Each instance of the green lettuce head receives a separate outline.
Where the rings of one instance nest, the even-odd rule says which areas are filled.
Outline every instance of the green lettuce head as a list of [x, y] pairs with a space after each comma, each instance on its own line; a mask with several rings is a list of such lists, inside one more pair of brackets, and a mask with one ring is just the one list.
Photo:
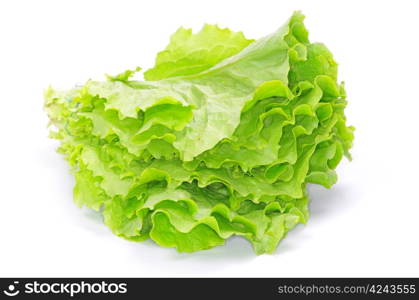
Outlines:
[[206, 24], [199, 33], [193, 34], [191, 30], [181, 28], [172, 35], [169, 45], [157, 55], [155, 66], [144, 73], [144, 81], [131, 80], [132, 75], [141, 69], [129, 70], [116, 76], [109, 76], [106, 81], [88, 81], [84, 86], [65, 91], [47, 90], [45, 106], [53, 126], [52, 137], [62, 141], [59, 150], [69, 162], [76, 180], [74, 199], [76, 204], [101, 211], [106, 225], [117, 235], [132, 241], [151, 239], [161, 246], [174, 247], [179, 251], [190, 252], [211, 248], [222, 244], [232, 235], [240, 235], [251, 242], [257, 254], [274, 252], [281, 239], [299, 223], [306, 223], [308, 216], [307, 184], [314, 183], [330, 188], [337, 180], [335, 169], [343, 156], [349, 156], [353, 138], [353, 128], [347, 126], [344, 111], [347, 102], [343, 84], [337, 84], [337, 65], [328, 49], [322, 44], [310, 42], [303, 22], [304, 16], [297, 11], [285, 25], [272, 34], [257, 40], [246, 39], [243, 34]]

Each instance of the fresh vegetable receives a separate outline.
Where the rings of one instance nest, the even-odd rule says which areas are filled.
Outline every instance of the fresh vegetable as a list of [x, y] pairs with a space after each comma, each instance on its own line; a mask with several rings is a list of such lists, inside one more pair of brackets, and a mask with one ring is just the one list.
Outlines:
[[285, 25], [272, 34], [257, 40], [246, 39], [242, 33], [206, 24], [200, 32], [193, 34], [191, 30], [181, 28], [172, 36], [169, 45], [157, 55], [155, 66], [144, 73], [144, 82], [130, 79], [140, 68], [126, 71], [103, 82], [90, 80], [84, 86], [65, 91], [59, 91], [49, 88], [45, 93], [45, 106], [53, 126], [51, 136], [62, 141], [59, 150], [69, 162], [75, 177], [74, 200], [80, 206], [85, 206], [102, 212], [105, 224], [117, 235], [132, 241], [151, 239], [161, 246], [176, 247], [178, 251], [191, 252], [221, 245], [232, 235], [240, 235], [251, 242], [257, 254], [272, 253], [288, 231], [300, 223], [306, 223], [309, 214], [306, 187], [310, 182], [330, 188], [337, 180], [335, 169], [344, 155], [348, 157], [353, 138], [353, 128], [347, 126], [344, 111], [347, 102], [343, 84], [337, 84], [337, 65], [328, 49], [322, 44], [310, 42], [303, 22], [304, 16], [297, 11]]

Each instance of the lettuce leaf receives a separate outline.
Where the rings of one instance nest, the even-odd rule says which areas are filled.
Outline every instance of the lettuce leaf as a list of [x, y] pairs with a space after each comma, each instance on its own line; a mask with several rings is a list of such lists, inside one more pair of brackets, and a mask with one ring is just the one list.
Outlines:
[[302, 14], [297, 11], [285, 24], [272, 34], [257, 40], [248, 39], [241, 33], [206, 24], [198, 34], [182, 27], [171, 38], [169, 45], [157, 55], [155, 66], [144, 73], [144, 81], [131, 80], [140, 67], [112, 76], [108, 75], [106, 81], [88, 81], [84, 86], [61, 92], [49, 87], [45, 93], [45, 108], [53, 126], [51, 137], [62, 141], [58, 151], [63, 154], [71, 166], [75, 177], [74, 198], [76, 204], [100, 211], [103, 215], [105, 224], [117, 235], [132, 241], [151, 239], [161, 246], [174, 247], [179, 251], [190, 252], [211, 248], [223, 244], [225, 240], [234, 235], [239, 235], [251, 242], [257, 254], [274, 252], [278, 244], [294, 226], [308, 221], [307, 183], [319, 184], [328, 188], [337, 182], [336, 168], [343, 156], [350, 158], [349, 150], [352, 146], [354, 128], [346, 125], [344, 110], [347, 103], [344, 85], [337, 82], [337, 64], [329, 50], [323, 44], [310, 43]]

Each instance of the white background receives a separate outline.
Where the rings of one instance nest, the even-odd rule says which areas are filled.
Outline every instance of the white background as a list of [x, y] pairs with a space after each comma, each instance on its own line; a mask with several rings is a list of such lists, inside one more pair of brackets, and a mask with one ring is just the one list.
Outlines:
[[[0, 1], [0, 276], [318, 276], [419, 276], [419, 199], [418, 195], [419, 81], [418, 8], [413, 1], [225, 1]], [[153, 65], [155, 54], [164, 48], [170, 35], [180, 26], [191, 27], [197, 30], [206, 22], [243, 31], [247, 37], [258, 38], [275, 31], [297, 9], [303, 10], [312, 41], [323, 41], [331, 50], [340, 64], [340, 79], [346, 82], [349, 104], [347, 111], [349, 122], [357, 127], [352, 163], [344, 162], [338, 167], [339, 181], [331, 190], [315, 187], [310, 188], [312, 216], [307, 226], [298, 226], [280, 245], [275, 254], [256, 256], [248, 243], [240, 238], [232, 238], [225, 245], [206, 251], [190, 254], [181, 254], [170, 248], [162, 248], [150, 242], [133, 243], [114, 236], [95, 213], [77, 208], [72, 202], [73, 181], [66, 163], [55, 151], [57, 142], [48, 139], [47, 118], [43, 110], [43, 90], [50, 85], [60, 88], [69, 88], [90, 78], [103, 79], [103, 73], [113, 74], [137, 66], [147, 68]]]

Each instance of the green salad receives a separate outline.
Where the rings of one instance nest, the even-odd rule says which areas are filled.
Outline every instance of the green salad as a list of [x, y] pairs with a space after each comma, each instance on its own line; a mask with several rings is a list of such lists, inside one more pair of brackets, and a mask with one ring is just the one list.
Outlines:
[[257, 40], [248, 39], [240, 32], [235, 32], [212, 25], [206, 25], [197, 33], [181, 28], [172, 35], [168, 46], [157, 55], [154, 67], [144, 72], [142, 81], [132, 79], [139, 67], [108, 78], [104, 81], [89, 80], [85, 84], [66, 91], [60, 91], [50, 88], [45, 91], [45, 107], [51, 122], [51, 137], [61, 141], [59, 149], [71, 166], [76, 182], [74, 189], [74, 203], [102, 212], [104, 222], [116, 235], [132, 241], [152, 240], [160, 246], [173, 247], [182, 252], [192, 252], [222, 245], [231, 236], [238, 235], [248, 240], [257, 254], [274, 252], [278, 244], [294, 226], [300, 223], [306, 223], [309, 215], [307, 185], [312, 183], [330, 187], [338, 181], [335, 170], [343, 156], [350, 158], [349, 150], [352, 145], [354, 128], [346, 125], [344, 110], [347, 103], [343, 84], [337, 82], [337, 65], [330, 51], [322, 43], [310, 43], [302, 13], [296, 12], [283, 26], [273, 33]]

